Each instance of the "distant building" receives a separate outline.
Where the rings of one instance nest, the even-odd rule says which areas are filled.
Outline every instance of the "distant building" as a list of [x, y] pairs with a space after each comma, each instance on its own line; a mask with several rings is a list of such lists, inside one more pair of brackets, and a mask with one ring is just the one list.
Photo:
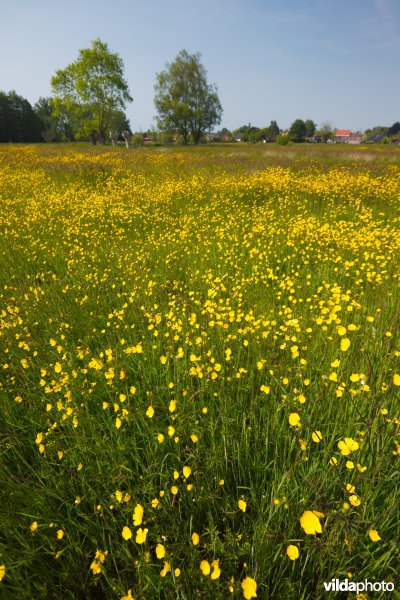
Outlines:
[[350, 130], [342, 129], [344, 130], [336, 130], [335, 133], [335, 143], [342, 143], [357, 144], [361, 143], [361, 136], [357, 134], [354, 133]]
[[216, 137], [216, 133], [212, 132], [206, 132], [204, 135], [204, 139], [206, 142], [210, 142], [214, 141], [215, 137]]
[[335, 143], [348, 143], [350, 135], [351, 135], [351, 130], [347, 130], [343, 129], [344, 130], [336, 130], [335, 133]]
[[364, 140], [365, 143], [381, 143], [384, 137], [383, 135], [373, 135]]
[[360, 144], [361, 142], [361, 136], [357, 134], [351, 133], [348, 139], [348, 143], [351, 144]]

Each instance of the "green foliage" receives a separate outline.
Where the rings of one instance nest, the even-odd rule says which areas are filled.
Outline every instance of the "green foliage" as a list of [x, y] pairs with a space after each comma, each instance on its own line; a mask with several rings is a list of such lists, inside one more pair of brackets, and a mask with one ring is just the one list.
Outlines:
[[297, 142], [304, 142], [307, 135], [307, 129], [305, 124], [302, 119], [296, 119], [292, 124], [289, 131], [289, 136], [292, 141]]
[[330, 123], [323, 123], [316, 133], [324, 142], [328, 142], [328, 140], [332, 140], [334, 136], [334, 131]]
[[0, 91], [0, 142], [38, 142], [42, 141], [41, 133], [43, 125], [38, 115], [36, 114], [28, 100], [20, 96], [14, 91], [7, 93]]
[[365, 130], [364, 135], [365, 137], [380, 136], [385, 136], [390, 135], [389, 132], [389, 128], [386, 126], [374, 126], [376, 127], [370, 128]]
[[400, 122], [395, 122], [388, 130], [387, 135], [390, 137], [396, 136], [396, 135], [400, 134]]
[[221, 123], [222, 109], [215, 85], [208, 84], [206, 71], [200, 60], [200, 53], [190, 55], [186, 50], [182, 50], [173, 62], [167, 65], [166, 70], [157, 74], [156, 78], [154, 103], [158, 112], [158, 125], [161, 130], [175, 131], [181, 135], [184, 144], [188, 144], [190, 137], [197, 145], [205, 132], [211, 130], [213, 126]]
[[59, 69], [50, 81], [55, 95], [55, 108], [57, 114], [65, 113], [74, 124], [74, 130], [78, 131], [78, 136], [97, 138], [100, 142], [104, 143], [107, 129], [115, 113], [124, 109], [127, 103], [132, 101], [127, 83], [124, 77], [124, 68], [122, 59], [115, 53], [110, 52], [108, 45], [97, 38], [92, 43], [91, 48], [79, 50], [79, 58], [64, 69]]
[[316, 129], [316, 124], [311, 120], [309, 119], [305, 121], [306, 136], [307, 138], [311, 138], [315, 135]]
[[136, 147], [140, 147], [143, 146], [143, 134], [141, 133], [135, 133], [132, 137], [131, 144], [132, 142], [132, 146]]
[[276, 120], [271, 120], [270, 127], [269, 125], [268, 132], [268, 139], [273, 139], [274, 141], [279, 134], [280, 134], [280, 130]]
[[278, 135], [275, 140], [275, 143], [279, 145], [288, 145], [290, 141], [290, 139], [288, 135]]
[[74, 141], [74, 136], [72, 126], [62, 113], [60, 110], [56, 115], [54, 102], [53, 98], [40, 97], [34, 106], [34, 110], [41, 122], [42, 126], [41, 135], [45, 142], [62, 141]]

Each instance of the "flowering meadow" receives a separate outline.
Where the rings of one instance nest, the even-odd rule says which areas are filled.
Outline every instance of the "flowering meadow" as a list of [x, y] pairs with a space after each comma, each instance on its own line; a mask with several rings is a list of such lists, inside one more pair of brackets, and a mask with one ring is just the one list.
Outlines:
[[324, 583], [334, 578], [393, 582], [399, 591], [400, 328], [400, 151], [365, 148], [248, 147], [119, 149], [48, 145], [0, 147], [0, 597], [7, 599], [269, 599], [325, 598]]

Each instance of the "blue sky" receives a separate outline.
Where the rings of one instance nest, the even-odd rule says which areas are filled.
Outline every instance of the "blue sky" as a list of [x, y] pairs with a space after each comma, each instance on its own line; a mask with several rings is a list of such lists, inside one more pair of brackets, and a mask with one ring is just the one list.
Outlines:
[[41, 96], [51, 95], [50, 79], [54, 72], [76, 59], [80, 48], [89, 47], [92, 40], [99, 37], [121, 56], [134, 101], [126, 110], [133, 130], [145, 130], [155, 124], [155, 109], [153, 103], [155, 75], [184, 48], [190, 52], [200, 52], [210, 82], [216, 84], [224, 111], [221, 127], [235, 128], [248, 123], [264, 127], [274, 118], [282, 128], [289, 126], [296, 118], [311, 118], [318, 124], [328, 121], [335, 127], [357, 130], [380, 124], [390, 125], [400, 119], [400, 0], [92, 0], [0, 0], [2, 55], [0, 66], [0, 89], [6, 91], [13, 89], [33, 103]]

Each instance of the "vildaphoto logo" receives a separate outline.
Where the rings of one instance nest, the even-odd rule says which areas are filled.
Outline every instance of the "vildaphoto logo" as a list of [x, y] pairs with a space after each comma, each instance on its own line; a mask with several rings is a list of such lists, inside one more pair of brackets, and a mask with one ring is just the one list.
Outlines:
[[327, 592], [332, 591], [332, 592], [343, 591], [353, 591], [357, 593], [371, 591], [377, 592], [384, 591], [390, 592], [394, 590], [395, 587], [393, 582], [387, 582], [383, 581], [379, 582], [372, 582], [368, 580], [364, 580], [363, 582], [355, 582], [350, 580], [346, 578], [342, 581], [338, 579], [333, 579], [329, 582], [324, 582], [324, 587]]

